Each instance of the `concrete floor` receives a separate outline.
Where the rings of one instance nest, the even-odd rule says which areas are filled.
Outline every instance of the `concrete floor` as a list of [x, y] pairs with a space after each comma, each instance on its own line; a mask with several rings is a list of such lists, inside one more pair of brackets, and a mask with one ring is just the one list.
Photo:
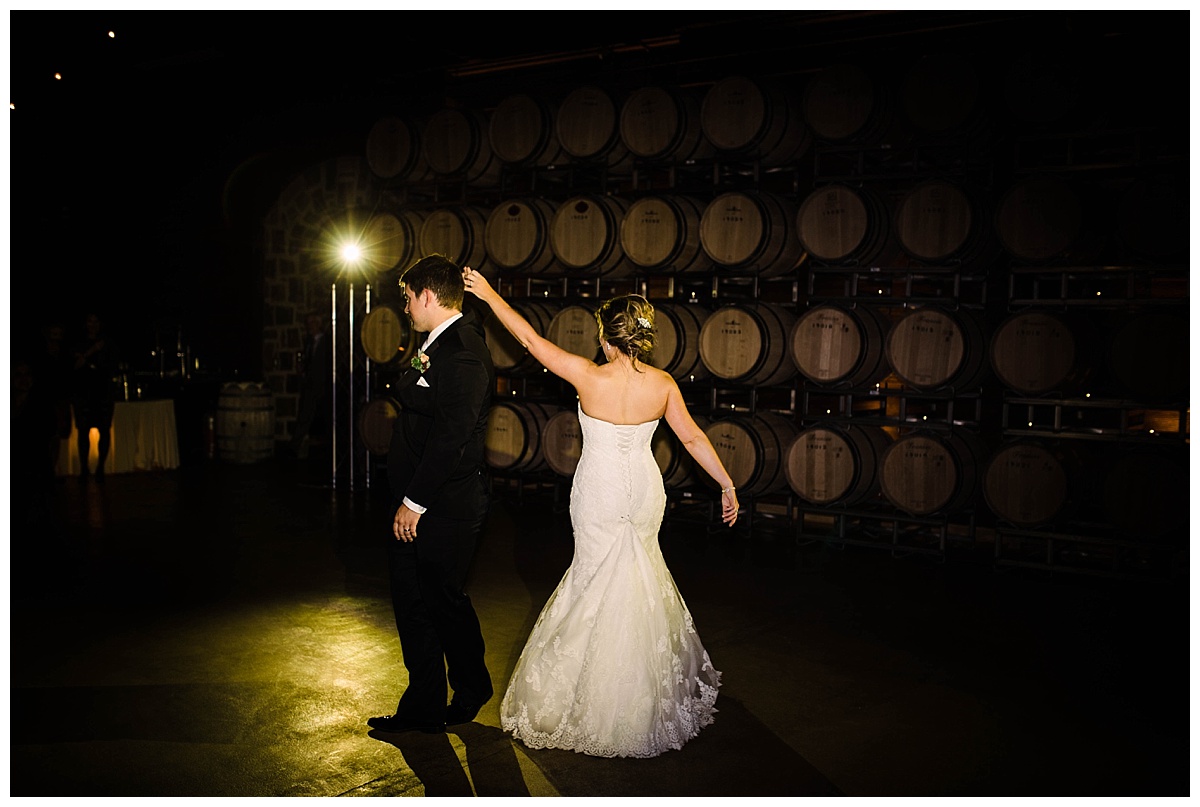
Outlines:
[[[374, 735], [366, 717], [390, 712], [406, 680], [383, 575], [388, 510], [372, 493], [337, 493], [322, 485], [323, 467], [281, 460], [241, 466], [208, 462], [175, 471], [111, 476], [104, 483], [58, 480], [47, 508], [14, 498], [10, 575], [10, 796], [339, 796], [416, 795], [590, 796], [1183, 796], [1189, 793], [1189, 595], [1187, 577], [1153, 584], [1020, 569], [997, 570], [989, 562], [894, 556], [885, 549], [797, 542], [762, 530], [708, 531], [703, 525], [669, 522], [661, 540], [665, 554], [723, 682], [716, 721], [683, 749], [651, 760], [603, 760], [561, 751], [525, 749], [498, 729], [498, 694], [474, 722], [443, 735]], [[483, 624], [494, 685], [502, 692], [535, 616], [571, 559], [570, 525], [550, 495], [505, 490], [494, 505], [470, 589]]]

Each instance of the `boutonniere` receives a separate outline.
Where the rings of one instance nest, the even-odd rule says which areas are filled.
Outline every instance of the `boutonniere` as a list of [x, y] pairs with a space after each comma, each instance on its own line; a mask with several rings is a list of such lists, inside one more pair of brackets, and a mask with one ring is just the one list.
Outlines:
[[417, 355], [413, 356], [410, 362], [412, 367], [423, 374], [429, 369], [430, 364], [430, 360], [427, 354], [418, 349]]

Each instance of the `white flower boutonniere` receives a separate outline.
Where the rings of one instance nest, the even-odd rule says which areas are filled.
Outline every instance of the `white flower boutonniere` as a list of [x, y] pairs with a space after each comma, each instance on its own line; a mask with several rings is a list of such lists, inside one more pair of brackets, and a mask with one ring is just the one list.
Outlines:
[[418, 349], [417, 355], [412, 358], [410, 362], [412, 367], [423, 374], [429, 369], [430, 364], [430, 360], [427, 354]]

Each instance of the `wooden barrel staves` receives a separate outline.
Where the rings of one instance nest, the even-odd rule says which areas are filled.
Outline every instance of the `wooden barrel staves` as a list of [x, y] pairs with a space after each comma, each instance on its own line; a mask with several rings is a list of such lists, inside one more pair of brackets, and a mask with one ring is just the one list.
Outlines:
[[598, 328], [593, 309], [582, 305], [567, 305], [555, 313], [545, 335], [547, 339], [562, 349], [591, 360], [597, 360], [600, 351], [598, 333]]
[[914, 432], [900, 437], [886, 448], [882, 458], [881, 489], [886, 498], [897, 508], [912, 515], [922, 516], [940, 512], [960, 511], [970, 507], [979, 493], [980, 473], [987, 456], [986, 446], [980, 438], [971, 432], [957, 430], [948, 434], [937, 434], [930, 432]]
[[1186, 450], [1172, 451], [1136, 448], [1118, 451], [1108, 458], [1100, 489], [1101, 501], [1100, 506], [1106, 522], [1129, 538], [1156, 541], [1175, 539], [1186, 541], [1188, 537], [1189, 491], [1189, 470]]
[[527, 401], [503, 401], [493, 405], [488, 414], [485, 438], [484, 459], [488, 467], [505, 472], [524, 472], [545, 469], [546, 463], [542, 441], [542, 435], [550, 418], [559, 411], [560, 407]]
[[[753, 415], [738, 415], [714, 421], [704, 430], [710, 441], [741, 495], [764, 495], [787, 488], [785, 461], [787, 450], [799, 431], [791, 420], [775, 413], [760, 412]], [[705, 483], [715, 488], [717, 484], [705, 475]]]
[[570, 274], [621, 277], [631, 274], [634, 268], [621, 247], [620, 228], [629, 202], [613, 196], [586, 194], [569, 198], [558, 206], [553, 217], [550, 230], [552, 250], [562, 268]]
[[802, 113], [815, 138], [830, 143], [878, 143], [891, 123], [893, 108], [889, 94], [881, 82], [867, 66], [851, 63], [839, 63], [826, 66], [808, 82], [803, 93]]
[[818, 188], [809, 194], [800, 205], [796, 217], [797, 236], [811, 260], [834, 265], [854, 265], [867, 266], [881, 254], [889, 236], [889, 213], [886, 204], [878, 194], [865, 188], [855, 188], [839, 182]]
[[1121, 242], [1140, 256], [1154, 260], [1181, 259], [1186, 260], [1190, 243], [1189, 192], [1188, 176], [1178, 173], [1142, 175], [1121, 192], [1116, 214], [1117, 223], [1116, 230]]
[[1006, 387], [1020, 394], [1037, 395], [1053, 391], [1070, 392], [1090, 373], [1091, 367], [1081, 359], [1085, 354], [1084, 346], [1080, 344], [1072, 325], [1060, 315], [1041, 311], [1024, 311], [1009, 316], [996, 328], [991, 340], [989, 356], [994, 373]]
[[816, 306], [804, 312], [796, 321], [790, 334], [790, 352], [798, 371], [809, 381], [818, 386], [856, 388], [874, 385], [888, 375], [889, 369], [882, 349], [891, 324], [880, 311], [869, 306], [845, 306], [831, 303]]
[[493, 152], [505, 164], [524, 167], [554, 165], [565, 160], [566, 156], [558, 140], [554, 127], [557, 112], [553, 104], [543, 98], [519, 92], [504, 98], [495, 108], [490, 117], [488, 129], [489, 142]]
[[[500, 322], [490, 311], [483, 323], [486, 340], [495, 369], [498, 374], [514, 376], [524, 376], [538, 372], [542, 369], [540, 364]], [[557, 308], [545, 302], [526, 300], [510, 300], [510, 305], [527, 320], [539, 335], [546, 337]]]
[[1051, 523], [1065, 510], [1072, 485], [1071, 477], [1077, 470], [1076, 464], [1067, 462], [1062, 452], [1040, 441], [1021, 439], [1000, 447], [989, 459], [984, 470], [983, 491], [985, 501], [998, 518], [1021, 527], [1032, 527]]
[[963, 187], [953, 183], [935, 179], [920, 182], [906, 192], [897, 204], [894, 227], [898, 242], [906, 253], [917, 260], [933, 264], [963, 261], [975, 256], [982, 246], [984, 239], [981, 202]]
[[488, 216], [484, 232], [485, 249], [490, 261], [502, 271], [536, 274], [544, 273], [554, 265], [554, 257], [550, 235], [550, 227], [555, 211], [554, 205], [544, 200], [534, 197], [509, 199], [498, 204]]
[[980, 132], [988, 122], [988, 115], [984, 105], [981, 79], [972, 62], [964, 55], [946, 52], [926, 55], [907, 69], [901, 87], [902, 107], [907, 121], [921, 133], [930, 136], [944, 136]]
[[798, 94], [789, 87], [779, 82], [744, 76], [730, 76], [717, 82], [707, 90], [701, 105], [701, 127], [706, 138], [717, 150], [719, 156], [731, 159], [757, 160], [764, 165], [772, 166], [790, 164], [804, 156], [812, 142], [811, 130], [804, 123]]
[[981, 380], [987, 367], [984, 329], [980, 316], [966, 309], [955, 310], [928, 306], [911, 311], [896, 322], [889, 331], [885, 341], [885, 354], [889, 365], [902, 382], [917, 389], [926, 390], [952, 389], [963, 390], [973, 389]]
[[582, 433], [577, 411], [562, 408], [547, 420], [542, 436], [543, 453], [547, 464], [551, 470], [560, 475], [569, 477], [573, 476], [582, 452]]
[[1080, 250], [1090, 256], [1096, 252], [1100, 239], [1098, 235], [1086, 236], [1095, 230], [1091, 223], [1085, 223], [1085, 204], [1074, 185], [1061, 178], [1047, 175], [1021, 178], [1010, 187], [999, 201], [995, 217], [995, 230], [1001, 245], [1010, 255], [1024, 262], [1036, 264], [1062, 259], [1085, 259]]
[[620, 119], [620, 132], [623, 143], [636, 158], [651, 163], [681, 163], [713, 157], [716, 149], [703, 133], [700, 111], [701, 98], [693, 90], [667, 85], [643, 87], [631, 93], [622, 105]]
[[486, 224], [489, 211], [476, 205], [462, 205], [432, 210], [420, 227], [419, 242], [421, 255], [441, 254], [461, 267], [469, 266], [474, 269], [481, 271], [490, 267], [486, 250], [485, 237]]
[[797, 210], [794, 203], [780, 195], [759, 191], [734, 191], [719, 195], [707, 205], [701, 218], [700, 233], [702, 247], [713, 261], [728, 270], [739, 270], [767, 277], [774, 277], [792, 273], [799, 265], [805, 253], [795, 227]]
[[632, 263], [650, 273], [697, 273], [710, 271], [715, 264], [701, 246], [700, 225], [705, 205], [698, 199], [684, 195], [644, 196], [631, 203], [623, 216], [620, 226], [620, 240], [623, 251]]
[[1118, 326], [1112, 335], [1108, 353], [1108, 368], [1119, 390], [1133, 400], [1156, 403], [1182, 403], [1188, 401], [1189, 381], [1189, 320], [1185, 313], [1159, 311], [1137, 314]]
[[373, 309], [364, 316], [360, 331], [360, 341], [365, 354], [371, 361], [384, 365], [402, 362], [411, 356], [417, 346], [416, 335], [406, 314], [400, 313], [389, 306], [381, 306]]
[[784, 383], [796, 375], [796, 367], [788, 347], [788, 339], [795, 322], [795, 315], [776, 303], [746, 302], [721, 307], [705, 320], [700, 333], [700, 352], [703, 363], [715, 377], [744, 384], [767, 386]]
[[785, 471], [789, 486], [801, 498], [813, 504], [824, 505], [836, 504], [851, 505], [876, 495], [880, 488], [879, 471], [883, 453], [891, 442], [889, 434], [879, 427], [851, 425], [843, 427], [822, 424], [803, 429], [788, 448], [785, 464]]
[[404, 181], [422, 181], [432, 176], [432, 170], [422, 148], [420, 130], [417, 124], [407, 117], [400, 115], [389, 115], [378, 120], [368, 132], [365, 148], [365, 155], [369, 167], [374, 174], [383, 178]]
[[422, 134], [422, 144], [426, 158], [434, 173], [444, 179], [460, 179], [466, 184], [487, 187], [494, 186], [500, 178], [502, 164], [491, 149], [482, 115], [474, 110], [444, 108], [430, 116]]
[[378, 456], [387, 456], [390, 445], [395, 421], [401, 410], [399, 403], [390, 397], [374, 398], [366, 403], [359, 414], [358, 427], [360, 439], [371, 454]]
[[690, 382], [709, 378], [710, 372], [703, 362], [700, 353], [700, 333], [711, 312], [699, 305], [659, 302], [654, 304], [655, 310], [654, 320], [655, 346], [649, 363], [666, 372], [678, 381]]
[[386, 212], [373, 215], [365, 227], [361, 240], [362, 254], [369, 271], [377, 275], [388, 273], [395, 269], [405, 269], [416, 259], [420, 230], [425, 218], [425, 213], [413, 210], [407, 210], [394, 213]]
[[621, 138], [619, 118], [622, 101], [613, 91], [597, 85], [587, 85], [574, 89], [560, 102], [555, 123], [555, 129], [560, 145], [573, 161], [594, 163], [612, 170], [628, 168], [632, 163], [632, 158]]
[[222, 385], [219, 395], [215, 423], [215, 439], [218, 456], [225, 461], [238, 464], [250, 464], [271, 458], [274, 454], [275, 442], [275, 410], [271, 389], [264, 384], [253, 382], [230, 382]]

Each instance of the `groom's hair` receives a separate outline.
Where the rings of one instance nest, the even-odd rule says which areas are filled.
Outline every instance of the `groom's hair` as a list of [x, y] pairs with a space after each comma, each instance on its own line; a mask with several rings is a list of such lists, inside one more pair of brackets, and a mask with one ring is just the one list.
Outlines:
[[443, 307], [461, 311], [463, 307], [464, 285], [461, 268], [441, 254], [433, 254], [419, 260], [402, 274], [399, 281], [401, 286], [411, 288], [417, 296], [427, 289], [432, 291]]

